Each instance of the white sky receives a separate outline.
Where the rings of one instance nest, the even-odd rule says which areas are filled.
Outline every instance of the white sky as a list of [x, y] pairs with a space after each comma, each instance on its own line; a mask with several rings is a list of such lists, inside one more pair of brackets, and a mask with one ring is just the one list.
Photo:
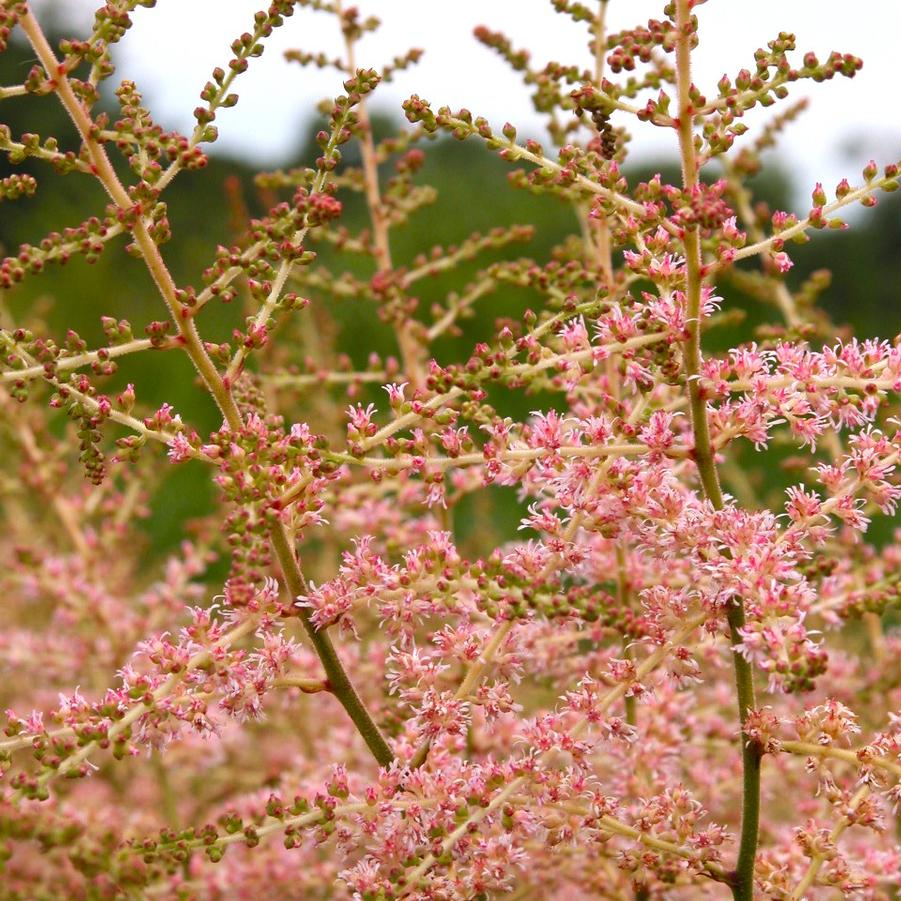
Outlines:
[[[805, 81], [792, 86], [792, 97], [811, 95], [812, 108], [787, 131], [782, 146], [804, 192], [820, 179], [830, 188], [845, 174], [853, 183], [868, 158], [881, 164], [901, 158], [901, 72], [897, 18], [900, 0], [712, 0], [698, 9], [702, 43], [695, 56], [694, 78], [704, 92], [713, 96], [719, 76], [753, 66], [753, 51], [784, 30], [797, 34], [799, 54], [811, 49], [824, 59], [832, 48], [864, 57], [865, 66], [854, 79], [836, 78], [820, 85]], [[527, 90], [496, 54], [476, 42], [471, 31], [479, 23], [508, 34], [516, 46], [531, 49], [534, 65], [552, 60], [588, 65], [585, 28], [554, 12], [548, 0], [359, 0], [362, 15], [378, 14], [384, 25], [375, 35], [368, 35], [360, 47], [358, 65], [377, 67], [415, 45], [427, 51], [419, 65], [398, 74], [394, 82], [379, 88], [375, 105], [400, 115], [400, 102], [415, 91], [438, 106], [466, 107], [497, 125], [509, 119], [523, 132], [541, 137], [542, 121], [533, 111]], [[120, 45], [117, 76], [136, 80], [160, 123], [169, 128], [191, 129], [199, 91], [216, 65], [226, 65], [231, 41], [250, 27], [254, 11], [266, 5], [266, 0], [158, 0], [156, 8], [136, 11], [136, 25]], [[300, 8], [273, 36], [263, 57], [253, 61], [236, 86], [242, 102], [219, 114], [220, 148], [252, 157], [262, 165], [276, 164], [289, 154], [306, 131], [314, 102], [340, 92], [340, 79], [334, 72], [303, 68], [283, 61], [282, 52], [289, 47], [340, 55], [340, 38], [333, 17]], [[618, 30], [660, 16], [665, 0], [611, 0], [609, 26]], [[629, 125], [636, 153], [662, 153], [674, 146], [674, 133], [637, 122]], [[91, 24], [97, 0], [44, 0], [44, 6], [65, 9], [84, 30]]]

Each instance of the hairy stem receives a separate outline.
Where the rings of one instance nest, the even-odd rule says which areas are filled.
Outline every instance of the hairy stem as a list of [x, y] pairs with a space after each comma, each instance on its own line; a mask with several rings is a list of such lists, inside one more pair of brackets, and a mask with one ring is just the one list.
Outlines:
[[[229, 388], [204, 347], [190, 311], [177, 300], [175, 282], [143, 218], [139, 214], [134, 227], [134, 237], [147, 267], [177, 326], [181, 343], [220, 409], [229, 428], [237, 432], [243, 425], [241, 414]], [[65, 69], [58, 61], [36, 18], [29, 12], [21, 17], [20, 24], [46, 72], [53, 81], [56, 93], [79, 133], [91, 162], [94, 173], [115, 204], [123, 211], [132, 210], [133, 203], [115, 171], [103, 146], [93, 137], [94, 123], [69, 82]], [[326, 672], [331, 690], [345, 709], [380, 765], [388, 765], [393, 759], [393, 754], [356, 692], [327, 634], [316, 630], [309, 619], [309, 614], [303, 611], [302, 616], [305, 628]], [[293, 552], [286, 526], [277, 522], [270, 530], [270, 539], [293, 597], [304, 593], [304, 581]]]
[[[242, 424], [237, 406], [225, 386], [219, 373], [204, 347], [190, 313], [177, 299], [175, 283], [143, 218], [140, 214], [135, 222], [133, 234], [135, 242], [140, 249], [146, 265], [177, 326], [183, 346], [218, 406], [230, 428], [237, 429]], [[20, 24], [53, 85], [64, 108], [72, 120], [83, 142], [95, 175], [112, 200], [120, 210], [131, 211], [135, 206], [114, 170], [104, 148], [93, 136], [94, 124], [84, 106], [76, 95], [68, 78], [64, 66], [60, 64], [34, 15], [30, 11], [20, 18]]]
[[[366, 201], [372, 225], [376, 266], [379, 271], [390, 271], [393, 267], [390, 249], [389, 228], [380, 194], [378, 164], [371, 122], [364, 97], [356, 108], [357, 119], [360, 129], [360, 144]], [[405, 319], [397, 323], [397, 339], [406, 374], [414, 388], [424, 386], [426, 370], [423, 348], [415, 334], [415, 320]], [[345, 29], [344, 33], [348, 74], [352, 76], [356, 70], [355, 37]], [[336, 9], [342, 16], [342, 3], [337, 0]]]
[[[746, 622], [742, 599], [734, 599], [727, 613], [731, 640], [741, 734], [743, 775], [741, 838], [732, 888], [735, 901], [751, 901], [754, 896], [754, 871], [759, 829], [761, 752], [757, 745], [746, 740], [743, 730], [749, 713], [756, 707], [753, 674], [750, 664], [735, 648], [741, 641], [741, 630]], [[705, 399], [701, 390], [700, 377], [702, 359], [700, 338], [702, 309], [701, 244], [698, 227], [687, 227], [683, 238], [686, 258], [686, 298], [689, 335], [684, 345], [685, 369], [689, 390], [691, 419], [695, 445], [695, 459], [705, 496], [716, 510], [723, 509], [724, 503], [712, 447]], [[694, 140], [693, 119], [695, 113], [690, 96], [691, 81], [690, 54], [695, 28], [692, 18], [693, 0], [676, 0], [676, 51], [679, 106], [678, 130], [683, 174], [683, 186], [686, 192], [696, 191], [699, 186], [698, 162]]]
[[[375, 758], [381, 766], [387, 766], [394, 760], [394, 755], [358, 694], [340, 660], [326, 630], [317, 630], [311, 620], [311, 612], [304, 608], [300, 608], [304, 627], [322, 663], [328, 682], [328, 690], [338, 699], [353, 722]], [[272, 529], [271, 535], [273, 546], [282, 568], [289, 591], [294, 597], [306, 593], [305, 581], [297, 564], [286, 528], [280, 525]]]

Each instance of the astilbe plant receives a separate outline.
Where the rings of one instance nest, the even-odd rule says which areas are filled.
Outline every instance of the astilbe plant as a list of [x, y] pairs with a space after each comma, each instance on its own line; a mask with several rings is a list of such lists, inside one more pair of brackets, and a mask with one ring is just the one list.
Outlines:
[[[130, 81], [114, 88], [118, 114], [100, 113], [101, 87], [114, 75], [110, 49], [154, 0], [112, 0], [97, 11], [92, 33], [51, 45], [27, 2], [2, 2], [2, 42], [25, 38], [37, 61], [22, 84], [0, 88], [0, 96], [63, 104], [78, 140], [0, 131], [0, 144], [14, 164], [30, 159], [102, 185], [108, 202], [93, 218], [12, 252], [0, 266], [5, 308], [0, 374], [4, 459], [2, 694], [0, 837], [4, 898], [701, 898], [891, 898], [901, 876], [894, 812], [901, 797], [901, 638], [882, 623], [901, 586], [901, 540], [866, 543], [871, 517], [894, 515], [899, 495], [901, 345], [842, 336], [812, 304], [824, 278], [790, 288], [791, 246], [898, 186], [898, 166], [870, 164], [830, 194], [818, 186], [805, 216], [765, 209], [745, 184], [794, 107], [747, 135], [744, 114], [784, 99], [794, 81], [854, 75], [862, 63], [851, 55], [796, 55], [794, 35], [782, 33], [716, 86], [695, 86], [690, 70], [698, 39], [697, 0], [670, 1], [657, 21], [613, 35], [604, 28], [608, 2], [553, 2], [583, 33], [572, 62], [537, 65], [505, 35], [480, 27], [475, 36], [520, 72], [547, 120], [552, 149], [518, 138], [514, 128], [412, 97], [403, 106], [410, 129], [376, 143], [366, 104], [379, 83], [419, 59], [413, 50], [379, 71], [357, 68], [357, 42], [379, 23], [337, 0], [280, 0], [254, 15], [202, 92], [191, 135], [163, 131]], [[298, 6], [332, 17], [347, 49], [341, 58], [297, 50], [288, 59], [333, 70], [340, 93], [327, 107], [313, 166], [259, 177], [274, 205], [230, 246], [213, 247], [197, 286], [176, 283], [166, 262], [167, 196], [182, 171], [204, 167], [220, 111], [235, 104], [234, 83]], [[478, 143], [510, 164], [513, 185], [569, 204], [576, 233], [541, 261], [502, 250], [532, 236], [523, 225], [474, 235], [459, 221], [460, 244], [398, 261], [390, 237], [435, 196], [418, 178], [431, 138], [445, 133]], [[16, 283], [81, 254], [89, 263], [118, 241], [152, 277], [160, 302], [134, 326], [97, 308], [107, 341], [95, 348], [17, 308]], [[161, 471], [192, 460], [204, 464], [221, 500], [163, 567], [141, 563], [140, 523]], [[204, 434], [169, 404], [141, 407], [142, 384], [108, 390], [121, 359], [133, 354], [187, 354], [222, 423]], [[327, 307], [339, 303], [373, 307], [396, 336], [396, 350], [355, 369], [328, 328]], [[704, 352], [704, 336], [732, 315], [719, 310], [718, 285], [748, 285], [778, 318], [726, 353]], [[681, 159], [681, 180], [628, 184], [621, 170], [631, 125], [670, 130]], [[438, 351], [500, 287], [528, 289], [532, 309], [502, 321], [460, 360]], [[515, 488], [524, 534], [510, 541], [485, 522], [461, 540], [459, 516], [491, 509], [493, 485]], [[428, 311], [417, 304], [429, 281], [488, 251], [501, 257]], [[225, 343], [204, 340], [203, 325], [228, 301], [245, 305], [246, 321]], [[316, 260], [317, 245], [368, 261], [368, 275], [334, 275]], [[773, 509], [742, 472], [757, 451], [777, 491]], [[38, 185], [30, 174], [3, 179], [4, 217]], [[356, 192], [372, 220], [361, 233], [341, 226], [342, 203]], [[786, 492], [770, 444], [807, 455]], [[506, 398], [535, 394], [524, 422], [503, 414]], [[230, 568], [223, 587], [207, 574], [214, 557]], [[309, 357], [299, 335], [322, 329]]]

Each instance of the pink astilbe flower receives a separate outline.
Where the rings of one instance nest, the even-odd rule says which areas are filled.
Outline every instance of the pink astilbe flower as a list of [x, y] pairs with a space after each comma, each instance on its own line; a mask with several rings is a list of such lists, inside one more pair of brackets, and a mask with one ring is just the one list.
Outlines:
[[[379, 71], [360, 67], [360, 40], [380, 26], [364, 7], [316, 0], [274, 0], [257, 12], [203, 87], [189, 135], [163, 129], [130, 79], [108, 91], [116, 44], [153, 0], [114, 0], [98, 10], [90, 32], [48, 40], [28, 3], [0, 3], [0, 47], [24, 81], [0, 87], [0, 98], [57, 104], [73, 135], [37, 135], [0, 124], [0, 150], [24, 168], [0, 179], [0, 202], [30, 202], [45, 162], [66, 178], [96, 180], [104, 204], [0, 260], [4, 313], [0, 337], [0, 585], [5, 621], [0, 641], [0, 856], [6, 893], [15, 898], [328, 898], [380, 901], [537, 897], [552, 899], [848, 898], [884, 901], [901, 881], [901, 847], [891, 821], [901, 803], [901, 638], [893, 612], [901, 600], [901, 533], [890, 522], [901, 500], [901, 338], [856, 338], [815, 305], [830, 276], [790, 249], [824, 229], [844, 231], [847, 205], [871, 206], [901, 185], [896, 162], [812, 191], [808, 212], [774, 211], [754, 194], [762, 154], [803, 104], [760, 118], [797, 81], [853, 77], [862, 61], [847, 53], [799, 53], [789, 31], [729, 65], [716, 85], [691, 82], [692, 58], [706, 51], [700, 1], [674, 0], [640, 26], [611, 32], [601, 4], [552, 3], [582, 34], [564, 60], [545, 63], [486, 25], [474, 37], [521, 73], [547, 126], [546, 146], [466, 109], [435, 108], [415, 93], [402, 104], [408, 125], [391, 135], [371, 119], [371, 94], [419, 60], [421, 50], [404, 50]], [[200, 202], [190, 267], [169, 248], [184, 169], [202, 169], [245, 73], [289, 17], [319, 12], [342, 38], [339, 56], [289, 49], [286, 61], [338, 73], [310, 159], [293, 169], [224, 181], [227, 216]], [[437, 192], [423, 180], [451, 151], [426, 139], [439, 133], [486, 145], [509, 170], [511, 188], [564, 205], [560, 219], [513, 225], [472, 232], [469, 213], [506, 213], [474, 156]], [[679, 153], [678, 176], [629, 177], [630, 133], [647, 125], [669, 134]], [[68, 297], [65, 279], [17, 300], [20, 284], [78, 254], [91, 264], [120, 241], [127, 251]], [[864, 287], [843, 278], [841, 308], [853, 317]], [[153, 351], [153, 375], [124, 357]], [[139, 326], [122, 318], [136, 299]], [[4, 241], [21, 221], [9, 214]]]

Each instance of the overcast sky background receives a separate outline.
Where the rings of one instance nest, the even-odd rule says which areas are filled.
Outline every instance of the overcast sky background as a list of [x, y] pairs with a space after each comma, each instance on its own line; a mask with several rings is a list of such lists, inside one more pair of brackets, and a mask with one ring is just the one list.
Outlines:
[[[712, 0], [699, 8], [701, 45], [695, 56], [694, 79], [708, 96], [716, 94], [715, 81], [744, 67], [753, 69], [753, 52], [784, 29], [798, 35], [798, 56], [811, 49], [824, 59], [832, 49], [863, 56], [865, 65], [854, 79], [837, 78], [823, 84], [795, 83], [792, 97], [811, 96], [811, 109], [784, 134], [784, 160], [792, 166], [803, 195], [820, 179], [830, 188], [846, 174], [852, 182], [870, 157], [881, 164], [901, 158], [901, 46], [896, 16], [899, 0]], [[437, 105], [465, 106], [498, 126], [508, 119], [523, 132], [542, 137], [543, 121], [532, 109], [527, 89], [505, 63], [471, 36], [478, 23], [509, 34], [516, 46], [529, 48], [536, 66], [552, 60], [589, 65], [585, 28], [554, 12], [549, 0], [359, 0], [361, 13], [381, 17], [384, 26], [360, 44], [358, 65], [378, 67], [414, 45], [427, 51], [419, 65], [397, 75], [395, 82], [379, 87], [373, 107], [401, 116], [400, 103], [414, 91]], [[252, 24], [252, 16], [265, 0], [158, 0], [156, 8], [135, 11], [136, 26], [117, 48], [117, 78], [135, 79], [156, 117], [166, 127], [189, 131], [199, 92], [214, 66], [227, 64], [230, 42]], [[242, 99], [236, 108], [218, 113], [219, 149], [251, 158], [261, 166], [277, 165], [293, 152], [309, 128], [312, 106], [320, 99], [341, 92], [339, 75], [284, 62], [282, 52], [290, 47], [339, 56], [343, 46], [333, 17], [300, 8], [271, 38], [266, 51], [239, 80], [236, 89]], [[608, 17], [610, 29], [622, 29], [660, 16], [664, 0], [611, 0]], [[675, 147], [675, 133], [635, 122], [626, 124], [634, 137], [633, 153], [660, 157]], [[91, 27], [96, 0], [44, 0], [43, 7], [65, 12], [83, 32]], [[753, 115], [745, 119], [751, 127], [762, 119]]]

